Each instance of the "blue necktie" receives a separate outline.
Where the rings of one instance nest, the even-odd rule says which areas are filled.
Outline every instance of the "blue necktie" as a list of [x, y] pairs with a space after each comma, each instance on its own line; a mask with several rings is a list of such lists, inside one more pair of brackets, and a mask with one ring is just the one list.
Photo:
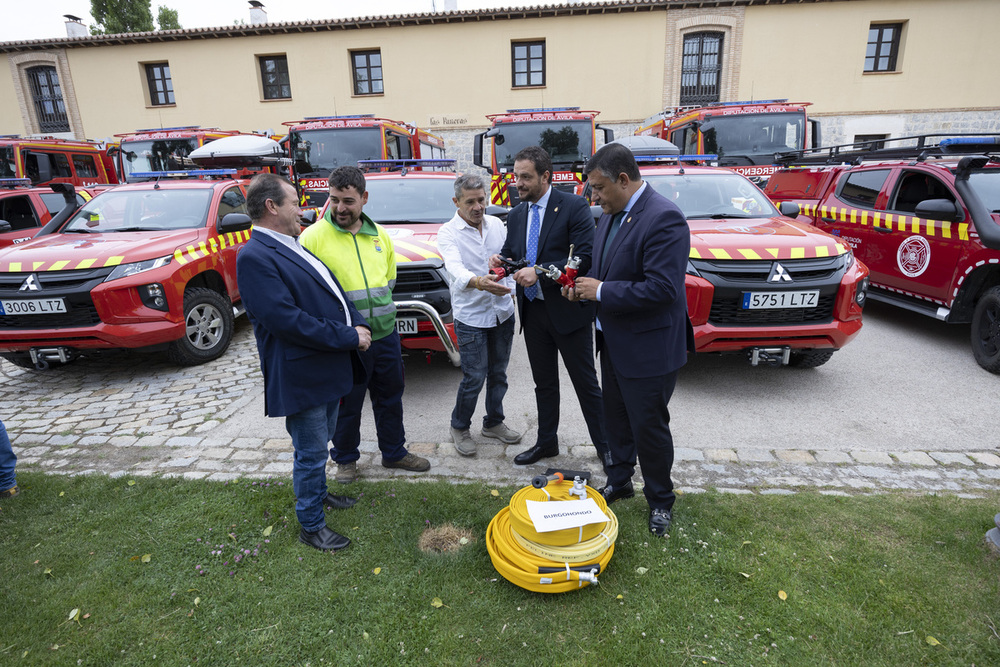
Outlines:
[[623, 219], [626, 213], [625, 211], [621, 211], [613, 215], [611, 226], [606, 241], [602, 258], [602, 269], [605, 265], [606, 256], [614, 238], [619, 230]]
[[[534, 266], [537, 260], [538, 244], [540, 225], [539, 206], [532, 203], [531, 208], [530, 222], [527, 241], [527, 262], [529, 266]], [[529, 300], [533, 300], [537, 294], [538, 287], [537, 284], [524, 288], [524, 296]]]

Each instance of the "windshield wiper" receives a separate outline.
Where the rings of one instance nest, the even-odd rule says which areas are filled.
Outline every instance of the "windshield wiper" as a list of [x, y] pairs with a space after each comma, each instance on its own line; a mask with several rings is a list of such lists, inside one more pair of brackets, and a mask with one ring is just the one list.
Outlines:
[[162, 228], [158, 227], [153, 227], [134, 226], [130, 227], [124, 227], [111, 229], [105, 231], [118, 232], [148, 231], [166, 231]]
[[84, 234], [95, 233], [96, 230], [92, 230], [84, 228], [74, 228], [72, 229], [64, 229], [62, 233], [77, 233]]

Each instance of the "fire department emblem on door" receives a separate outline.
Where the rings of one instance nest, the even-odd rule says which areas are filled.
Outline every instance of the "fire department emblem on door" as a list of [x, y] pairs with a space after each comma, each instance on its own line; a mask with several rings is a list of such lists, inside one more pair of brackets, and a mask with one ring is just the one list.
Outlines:
[[901, 272], [906, 276], [911, 278], [919, 276], [928, 268], [931, 251], [930, 245], [924, 237], [915, 234], [904, 240], [900, 245], [897, 252], [897, 264]]

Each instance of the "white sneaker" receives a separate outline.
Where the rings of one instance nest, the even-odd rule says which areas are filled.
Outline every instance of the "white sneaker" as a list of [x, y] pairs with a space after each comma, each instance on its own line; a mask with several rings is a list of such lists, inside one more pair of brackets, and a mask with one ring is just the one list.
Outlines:
[[471, 437], [469, 429], [459, 429], [451, 428], [451, 432], [456, 451], [461, 455], [469, 457], [477, 454], [477, 446]]
[[511, 429], [501, 422], [501, 423], [489, 428], [483, 428], [481, 432], [483, 436], [498, 439], [508, 444], [519, 443], [523, 435]]

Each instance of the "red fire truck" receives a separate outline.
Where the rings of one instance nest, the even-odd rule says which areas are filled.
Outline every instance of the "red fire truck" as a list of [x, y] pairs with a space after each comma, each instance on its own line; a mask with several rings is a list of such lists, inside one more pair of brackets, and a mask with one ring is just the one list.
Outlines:
[[408, 123], [367, 115], [312, 117], [283, 123], [289, 130], [286, 142], [289, 157], [293, 160], [292, 175], [300, 197], [300, 205], [307, 209], [318, 209], [324, 205], [328, 197], [328, 177], [332, 170], [345, 165], [354, 165], [363, 160], [440, 159], [445, 155], [444, 139]]
[[51, 183], [70, 183], [77, 186], [90, 186], [100, 184], [113, 184], [119, 182], [112, 160], [100, 144], [96, 142], [59, 139], [51, 137], [35, 138], [26, 138], [15, 135], [0, 136], [0, 179], [28, 178], [33, 186], [44, 185]]
[[[196, 168], [189, 156], [196, 149], [215, 140], [226, 137], [247, 134], [239, 131], [214, 128], [202, 128], [198, 126], [183, 126], [179, 127], [141, 129], [131, 133], [115, 134], [120, 140], [119, 146], [111, 151], [116, 159], [117, 168], [123, 182], [135, 182], [150, 179], [134, 177], [134, 173], [141, 172], [190, 170]], [[246, 175], [238, 173], [238, 178]]]
[[786, 99], [718, 103], [707, 106], [672, 107], [648, 119], [634, 134], [654, 136], [674, 142], [684, 154], [713, 154], [718, 156], [717, 165], [730, 168], [756, 181], [767, 178], [779, 168], [775, 164], [775, 154], [819, 145], [820, 131], [818, 121], [807, 119], [806, 108], [812, 103], [791, 103]]
[[[595, 121], [598, 111], [584, 111], [576, 107], [511, 109], [505, 113], [486, 115], [492, 125], [491, 130], [474, 136], [473, 163], [491, 173], [491, 201], [495, 204], [509, 207], [517, 204], [519, 199], [513, 180], [514, 156], [523, 148], [534, 145], [540, 146], [548, 152], [553, 162], [552, 185], [557, 189], [574, 192], [581, 182], [580, 168], [596, 152], [596, 131], [603, 131], [605, 144], [614, 139], [612, 129], [597, 125]], [[491, 156], [488, 164], [484, 159], [484, 145], [489, 138]]]

